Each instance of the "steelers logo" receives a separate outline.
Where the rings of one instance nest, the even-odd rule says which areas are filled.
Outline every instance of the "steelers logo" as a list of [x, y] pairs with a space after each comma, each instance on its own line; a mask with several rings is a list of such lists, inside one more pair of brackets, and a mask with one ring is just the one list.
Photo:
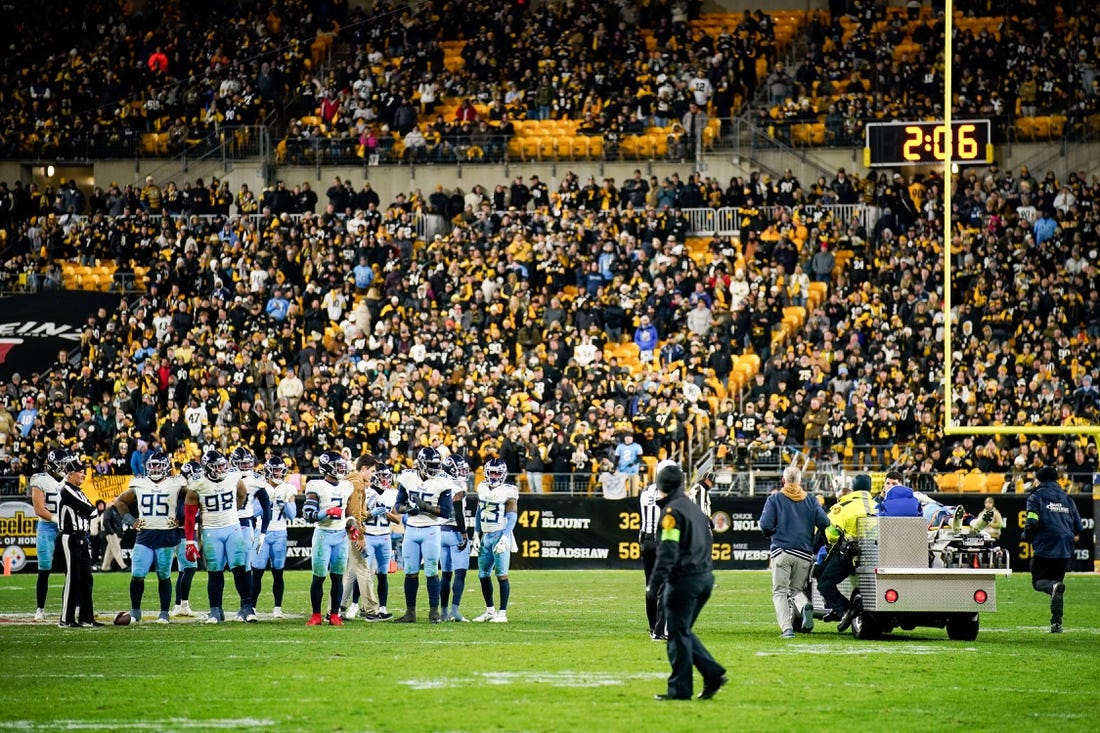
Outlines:
[[670, 530], [676, 528], [676, 521], [675, 517], [671, 514], [665, 514], [661, 521], [661, 528], [664, 530]]
[[11, 568], [11, 572], [18, 572], [22, 570], [26, 563], [27, 558], [25, 552], [21, 547], [13, 545], [5, 548], [0, 558], [6, 565], [10, 557]]

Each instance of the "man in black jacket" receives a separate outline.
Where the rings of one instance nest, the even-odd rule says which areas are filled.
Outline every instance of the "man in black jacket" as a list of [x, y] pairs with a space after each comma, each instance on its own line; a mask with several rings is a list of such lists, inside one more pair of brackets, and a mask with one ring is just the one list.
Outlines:
[[1035, 473], [1040, 486], [1029, 492], [1026, 504], [1026, 523], [1024, 529], [1024, 538], [1032, 543], [1033, 553], [1031, 565], [1032, 582], [1034, 590], [1050, 595], [1051, 633], [1062, 633], [1064, 580], [1073, 555], [1073, 548], [1083, 529], [1083, 524], [1075, 503], [1065, 493], [1058, 482], [1058, 471], [1054, 468], [1046, 465]]
[[661, 514], [656, 564], [651, 575], [647, 593], [654, 594], [660, 589], [660, 601], [664, 607], [667, 633], [667, 653], [672, 669], [668, 682], [667, 693], [655, 695], [657, 700], [689, 700], [693, 694], [693, 665], [702, 674], [704, 685], [699, 699], [711, 699], [727, 681], [726, 669], [713, 658], [693, 632], [692, 628], [713, 589], [712, 538], [709, 519], [684, 492], [684, 473], [677, 464], [661, 468], [656, 477]]

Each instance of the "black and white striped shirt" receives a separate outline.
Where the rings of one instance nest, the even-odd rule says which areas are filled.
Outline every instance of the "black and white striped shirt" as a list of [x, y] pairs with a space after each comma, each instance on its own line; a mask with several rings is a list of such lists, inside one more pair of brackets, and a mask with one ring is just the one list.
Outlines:
[[643, 540], [656, 539], [661, 512], [661, 508], [657, 505], [659, 495], [655, 484], [650, 484], [639, 495], [641, 516], [640, 538]]
[[89, 532], [91, 518], [95, 516], [96, 510], [94, 506], [80, 489], [66, 481], [62, 483], [59, 501], [58, 522], [60, 534], [85, 534]]

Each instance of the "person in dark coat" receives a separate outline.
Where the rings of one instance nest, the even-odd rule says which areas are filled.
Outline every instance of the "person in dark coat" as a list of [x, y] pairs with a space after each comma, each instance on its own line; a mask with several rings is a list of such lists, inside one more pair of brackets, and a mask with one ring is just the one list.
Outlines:
[[1036, 478], [1040, 485], [1029, 492], [1026, 504], [1026, 520], [1023, 535], [1032, 545], [1031, 571], [1033, 588], [1037, 591], [1050, 595], [1051, 633], [1062, 633], [1064, 595], [1066, 588], [1064, 580], [1072, 558], [1074, 546], [1083, 530], [1083, 524], [1075, 503], [1067, 495], [1059, 483], [1057, 469], [1047, 466], [1037, 470]]
[[687, 700], [693, 697], [693, 666], [702, 674], [704, 686], [699, 699], [711, 699], [727, 681], [726, 669], [713, 658], [693, 631], [693, 627], [711, 594], [714, 585], [710, 520], [686, 494], [684, 473], [677, 464], [661, 468], [655, 480], [660, 497], [657, 502], [661, 509], [657, 560], [650, 578], [647, 594], [661, 593], [659, 599], [664, 609], [667, 633], [667, 654], [672, 668], [666, 693], [656, 695], [657, 700]]

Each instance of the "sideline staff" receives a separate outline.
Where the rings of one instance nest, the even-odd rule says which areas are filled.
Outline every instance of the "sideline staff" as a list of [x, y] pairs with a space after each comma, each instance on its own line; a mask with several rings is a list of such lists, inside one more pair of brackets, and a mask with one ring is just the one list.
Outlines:
[[711, 699], [727, 681], [726, 669], [711, 656], [692, 629], [713, 588], [712, 539], [709, 520], [684, 491], [684, 475], [679, 466], [674, 464], [661, 468], [656, 477], [656, 486], [660, 496], [658, 504], [662, 509], [660, 536], [656, 565], [651, 576], [650, 595], [661, 587], [660, 600], [664, 609], [668, 637], [667, 652], [672, 671], [668, 679], [667, 693], [655, 695], [658, 700], [688, 700], [693, 694], [693, 665], [702, 674], [704, 685], [699, 699]]
[[58, 523], [59, 527], [58, 548], [65, 558], [65, 575], [62, 611], [58, 626], [64, 628], [98, 627], [105, 625], [95, 620], [92, 599], [93, 582], [91, 549], [89, 531], [91, 518], [96, 515], [96, 509], [80, 488], [85, 478], [85, 473], [76, 454], [70, 453], [60, 464], [65, 477], [59, 498]]
[[1058, 473], [1055, 468], [1047, 466], [1039, 469], [1036, 475], [1039, 485], [1028, 494], [1026, 505], [1026, 522], [1024, 530], [1024, 538], [1032, 543], [1033, 555], [1031, 563], [1032, 585], [1035, 590], [1050, 595], [1051, 633], [1062, 633], [1064, 582], [1075, 544], [1083, 530], [1083, 524], [1075, 503], [1064, 492], [1058, 482]]

